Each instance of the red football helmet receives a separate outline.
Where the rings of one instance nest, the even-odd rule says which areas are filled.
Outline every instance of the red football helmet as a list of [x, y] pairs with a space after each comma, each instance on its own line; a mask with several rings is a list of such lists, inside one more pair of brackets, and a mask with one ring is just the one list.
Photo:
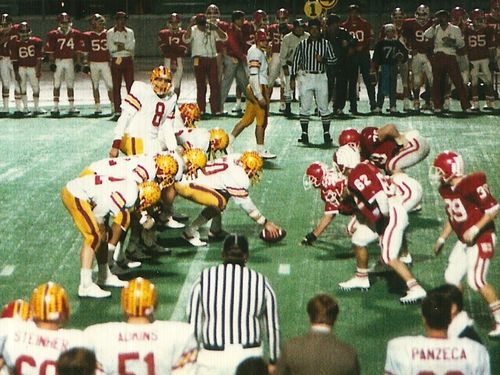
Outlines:
[[32, 319], [36, 322], [51, 322], [64, 323], [69, 319], [70, 311], [69, 301], [67, 293], [61, 285], [53, 282], [46, 282], [48, 283], [41, 284], [33, 290], [30, 300], [30, 312]]
[[347, 144], [352, 146], [353, 147], [359, 148], [360, 144], [360, 134], [356, 129], [352, 128], [347, 128], [342, 131], [339, 136], [338, 139], [339, 146], [343, 146]]
[[405, 14], [402, 8], [398, 7], [396, 7], [392, 12], [391, 17], [394, 23], [395, 22], [401, 21], [405, 18]]
[[491, 0], [490, 6], [491, 10], [492, 11], [496, 10], [500, 10], [500, 0]]
[[24, 41], [29, 39], [31, 35], [31, 29], [29, 24], [25, 21], [24, 21], [19, 24], [18, 32], [20, 39]]
[[359, 150], [355, 148], [348, 144], [339, 147], [337, 151], [333, 154], [333, 161], [337, 168], [340, 173], [344, 174], [348, 169], [352, 169], [361, 162], [361, 158]]
[[327, 172], [328, 166], [322, 162], [316, 161], [309, 165], [303, 177], [303, 185], [305, 190], [309, 190], [313, 187], [315, 188], [319, 188], [323, 179]]
[[288, 10], [284, 8], [281, 8], [276, 11], [276, 18], [278, 21], [283, 19], [287, 19], [289, 15], [289, 14]]
[[256, 11], [255, 11], [253, 15], [253, 19], [255, 24], [262, 25], [266, 25], [268, 22], [268, 17], [266, 12], [260, 9]]
[[455, 25], [459, 25], [466, 21], [467, 17], [467, 14], [464, 8], [458, 6], [454, 8], [453, 8], [450, 14], [451, 23]]
[[444, 151], [438, 155], [434, 160], [429, 176], [431, 181], [435, 182], [440, 181], [447, 183], [454, 177], [459, 177], [464, 175], [464, 163], [462, 157], [457, 153], [453, 151]]
[[485, 23], [485, 13], [483, 10], [476, 8], [471, 13], [471, 18], [474, 25], [474, 26], [478, 27], [479, 26], [483, 26]]
[[168, 18], [167, 20], [169, 24], [180, 24], [181, 22], [181, 16], [177, 13], [172, 13]]
[[71, 19], [70, 15], [65, 12], [62, 13], [61, 13], [57, 16], [57, 20], [59, 24], [67, 23], [71, 23]]
[[210, 4], [207, 8], [205, 13], [208, 19], [212, 21], [216, 20], [216, 19], [220, 18], [220, 11], [217, 5], [213, 4]]
[[0, 19], [0, 23], [2, 27], [3, 28], [8, 27], [12, 25], [12, 19], [10, 15], [6, 13], [5, 13], [1, 15]]
[[268, 39], [268, 35], [264, 29], [258, 29], [255, 34], [255, 44], [256, 44], [258, 48], [265, 49], [267, 46]]
[[29, 303], [22, 299], [18, 299], [10, 302], [4, 306], [1, 314], [1, 318], [14, 318], [22, 320], [29, 320]]
[[90, 21], [92, 28], [95, 29], [99, 26], [100, 26], [104, 27], [105, 25], [106, 20], [105, 20], [104, 16], [101, 15], [97, 13], [91, 16]]
[[418, 6], [415, 12], [415, 17], [418, 23], [422, 25], [423, 25], [429, 21], [430, 17], [430, 9], [427, 5], [421, 4], [422, 5]]

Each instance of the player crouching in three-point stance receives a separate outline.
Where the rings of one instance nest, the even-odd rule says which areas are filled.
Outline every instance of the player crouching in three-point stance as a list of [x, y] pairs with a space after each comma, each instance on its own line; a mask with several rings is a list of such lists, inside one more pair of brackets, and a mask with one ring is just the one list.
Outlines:
[[[130, 211], [135, 208], [140, 212], [144, 211], [158, 202], [160, 198], [160, 188], [155, 182], [146, 182], [139, 184], [135, 181], [99, 175], [89, 175], [69, 181], [61, 193], [63, 202], [73, 219], [76, 226], [84, 237], [80, 255], [80, 283], [78, 293], [79, 297], [89, 297], [100, 298], [109, 297], [112, 293], [101, 289], [98, 285], [114, 287], [121, 287], [126, 286], [127, 282], [121, 280], [111, 273], [108, 265], [107, 232], [107, 218], [112, 215], [113, 223], [121, 226], [124, 231], [128, 228], [130, 221]], [[92, 265], [95, 253], [98, 266], [98, 274], [97, 285], [92, 280]], [[148, 223], [147, 216], [143, 223]]]
[[13, 318], [0, 319], [0, 356], [4, 359], [9, 374], [56, 374], [56, 362], [61, 352], [72, 348], [86, 346], [82, 331], [75, 329], [65, 329], [61, 327], [70, 319], [70, 307], [67, 293], [61, 285], [53, 282], [47, 282], [36, 287], [32, 292], [29, 305], [30, 315], [31, 320], [11, 319]]
[[269, 234], [270, 238], [278, 238], [280, 234], [280, 228], [265, 218], [252, 201], [249, 195], [249, 187], [259, 181], [264, 162], [256, 151], [246, 151], [242, 154], [231, 154], [207, 163], [205, 167], [200, 170], [194, 179], [185, 178], [181, 181], [175, 184], [175, 190], [181, 196], [205, 207], [200, 214], [184, 231], [183, 236], [192, 246], [205, 246], [206, 242], [200, 240], [199, 227], [212, 219], [209, 235], [209, 239], [223, 239], [226, 233], [222, 228], [221, 215], [227, 204], [229, 198], [233, 197], [235, 202], [256, 222], [264, 227]]
[[408, 215], [400, 197], [396, 194], [396, 186], [371, 163], [360, 163], [360, 156], [358, 151], [348, 145], [344, 145], [336, 153], [336, 160], [342, 173], [347, 176], [347, 184], [338, 184], [337, 196], [343, 198], [350, 194], [354, 197], [361, 219], [370, 231], [360, 238], [367, 242], [354, 246], [357, 266], [357, 271], [354, 277], [347, 281], [338, 284], [341, 289], [348, 290], [359, 288], [365, 289], [370, 286], [368, 275], [368, 252], [365, 246], [373, 240], [373, 235], [378, 235], [381, 249], [381, 260], [394, 270], [405, 282], [408, 288], [407, 294], [399, 299], [401, 303], [415, 303], [426, 296], [425, 290], [421, 287], [408, 268], [398, 257], [404, 242], [404, 232], [408, 224]]
[[460, 155], [452, 151], [444, 151], [435, 158], [431, 171], [430, 176], [433, 181], [439, 183], [439, 192], [445, 203], [448, 220], [433, 248], [434, 252], [438, 254], [453, 230], [457, 234], [458, 240], [449, 257], [448, 266], [445, 272], [445, 279], [447, 283], [461, 287], [461, 279], [467, 275], [467, 282], [472, 289], [478, 292], [489, 305], [495, 321], [495, 327], [489, 333], [489, 337], [500, 337], [500, 301], [493, 286], [486, 281], [489, 265], [494, 253], [496, 240], [494, 221], [498, 213], [499, 205], [491, 194], [484, 172], [478, 172], [467, 175], [464, 174], [464, 162]]
[[264, 29], [259, 29], [255, 34], [255, 44], [251, 46], [247, 53], [247, 57], [250, 75], [249, 79], [250, 83], [247, 87], [246, 92], [247, 100], [244, 114], [240, 121], [236, 124], [231, 133], [230, 138], [230, 145], [234, 140], [246, 127], [252, 124], [255, 118], [256, 124], [255, 135], [257, 144], [256, 149], [263, 159], [273, 159], [277, 156], [264, 149], [264, 145], [265, 131], [268, 124], [269, 108], [270, 100], [268, 82], [268, 64], [266, 54], [268, 46], [268, 35]]
[[146, 279], [138, 277], [132, 280], [121, 292], [121, 305], [126, 321], [122, 322], [114, 322], [92, 325], [85, 330], [85, 335], [99, 362], [104, 373], [109, 374], [115, 373], [126, 374], [157, 374], [168, 375], [181, 369], [189, 373], [197, 358], [197, 343], [191, 326], [187, 323], [155, 320], [154, 315], [157, 305], [157, 291], [155, 285]]

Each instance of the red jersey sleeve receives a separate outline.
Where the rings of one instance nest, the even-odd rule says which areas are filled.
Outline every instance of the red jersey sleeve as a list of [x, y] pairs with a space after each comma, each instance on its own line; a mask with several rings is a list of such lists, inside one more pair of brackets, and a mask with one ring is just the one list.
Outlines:
[[56, 45], [56, 34], [55, 36], [54, 29], [47, 34], [47, 35], [45, 47], [45, 52], [48, 53], [54, 53]]
[[498, 209], [498, 203], [491, 193], [491, 191], [487, 183], [486, 176], [483, 172], [477, 172], [466, 176], [458, 186], [458, 190], [467, 200], [481, 208], [481, 210], [487, 213], [492, 211]]

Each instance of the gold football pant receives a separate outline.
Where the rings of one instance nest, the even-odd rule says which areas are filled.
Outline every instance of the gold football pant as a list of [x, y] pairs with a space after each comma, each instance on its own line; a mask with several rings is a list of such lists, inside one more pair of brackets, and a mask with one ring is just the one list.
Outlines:
[[178, 182], [174, 184], [175, 191], [182, 197], [191, 201], [207, 207], [215, 207], [222, 211], [224, 210], [227, 204], [228, 198], [218, 191], [204, 186], [193, 183], [180, 183]]

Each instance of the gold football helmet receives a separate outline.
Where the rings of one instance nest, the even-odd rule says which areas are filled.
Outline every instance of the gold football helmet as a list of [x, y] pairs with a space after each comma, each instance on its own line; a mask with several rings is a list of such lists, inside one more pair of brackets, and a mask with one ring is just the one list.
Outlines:
[[183, 157], [186, 168], [186, 174], [191, 178], [196, 178], [198, 170], [204, 168], [207, 162], [207, 157], [204, 151], [198, 148], [190, 148], [184, 151]]
[[255, 151], [246, 151], [240, 156], [240, 161], [246, 173], [251, 181], [252, 185], [255, 185], [260, 179], [260, 173], [263, 168], [263, 160], [261, 156]]
[[4, 306], [1, 314], [1, 318], [13, 318], [21, 320], [29, 320], [29, 303], [22, 299], [17, 299], [10, 302]]
[[167, 95], [170, 91], [172, 87], [172, 75], [171, 70], [161, 65], [153, 69], [150, 76], [150, 81], [152, 85], [153, 91], [159, 96], [163, 96]]
[[157, 306], [157, 291], [154, 284], [148, 280], [141, 277], [139, 277], [129, 281], [128, 285], [122, 289], [121, 296], [121, 303], [124, 313], [129, 317], [151, 317]]
[[69, 318], [70, 309], [68, 300], [68, 296], [64, 288], [59, 284], [52, 282], [47, 282], [36, 287], [31, 294], [30, 305], [30, 315], [35, 322], [52, 322], [61, 324], [67, 321]]
[[156, 173], [157, 179], [159, 183], [161, 189], [171, 186], [174, 182], [174, 178], [178, 171], [178, 163], [172, 155], [164, 154], [159, 154], [155, 156]]
[[139, 206], [140, 210], [146, 209], [156, 204], [160, 199], [161, 195], [161, 191], [159, 185], [155, 182], [147, 181], [139, 184]]
[[195, 121], [199, 121], [201, 117], [201, 113], [197, 103], [184, 103], [179, 106], [179, 108], [180, 114], [184, 124], [187, 128], [196, 128]]
[[229, 144], [229, 137], [225, 130], [218, 128], [213, 128], [209, 130], [210, 136], [210, 154], [211, 158], [215, 158], [215, 154], [219, 151], [227, 154], [226, 149]]

